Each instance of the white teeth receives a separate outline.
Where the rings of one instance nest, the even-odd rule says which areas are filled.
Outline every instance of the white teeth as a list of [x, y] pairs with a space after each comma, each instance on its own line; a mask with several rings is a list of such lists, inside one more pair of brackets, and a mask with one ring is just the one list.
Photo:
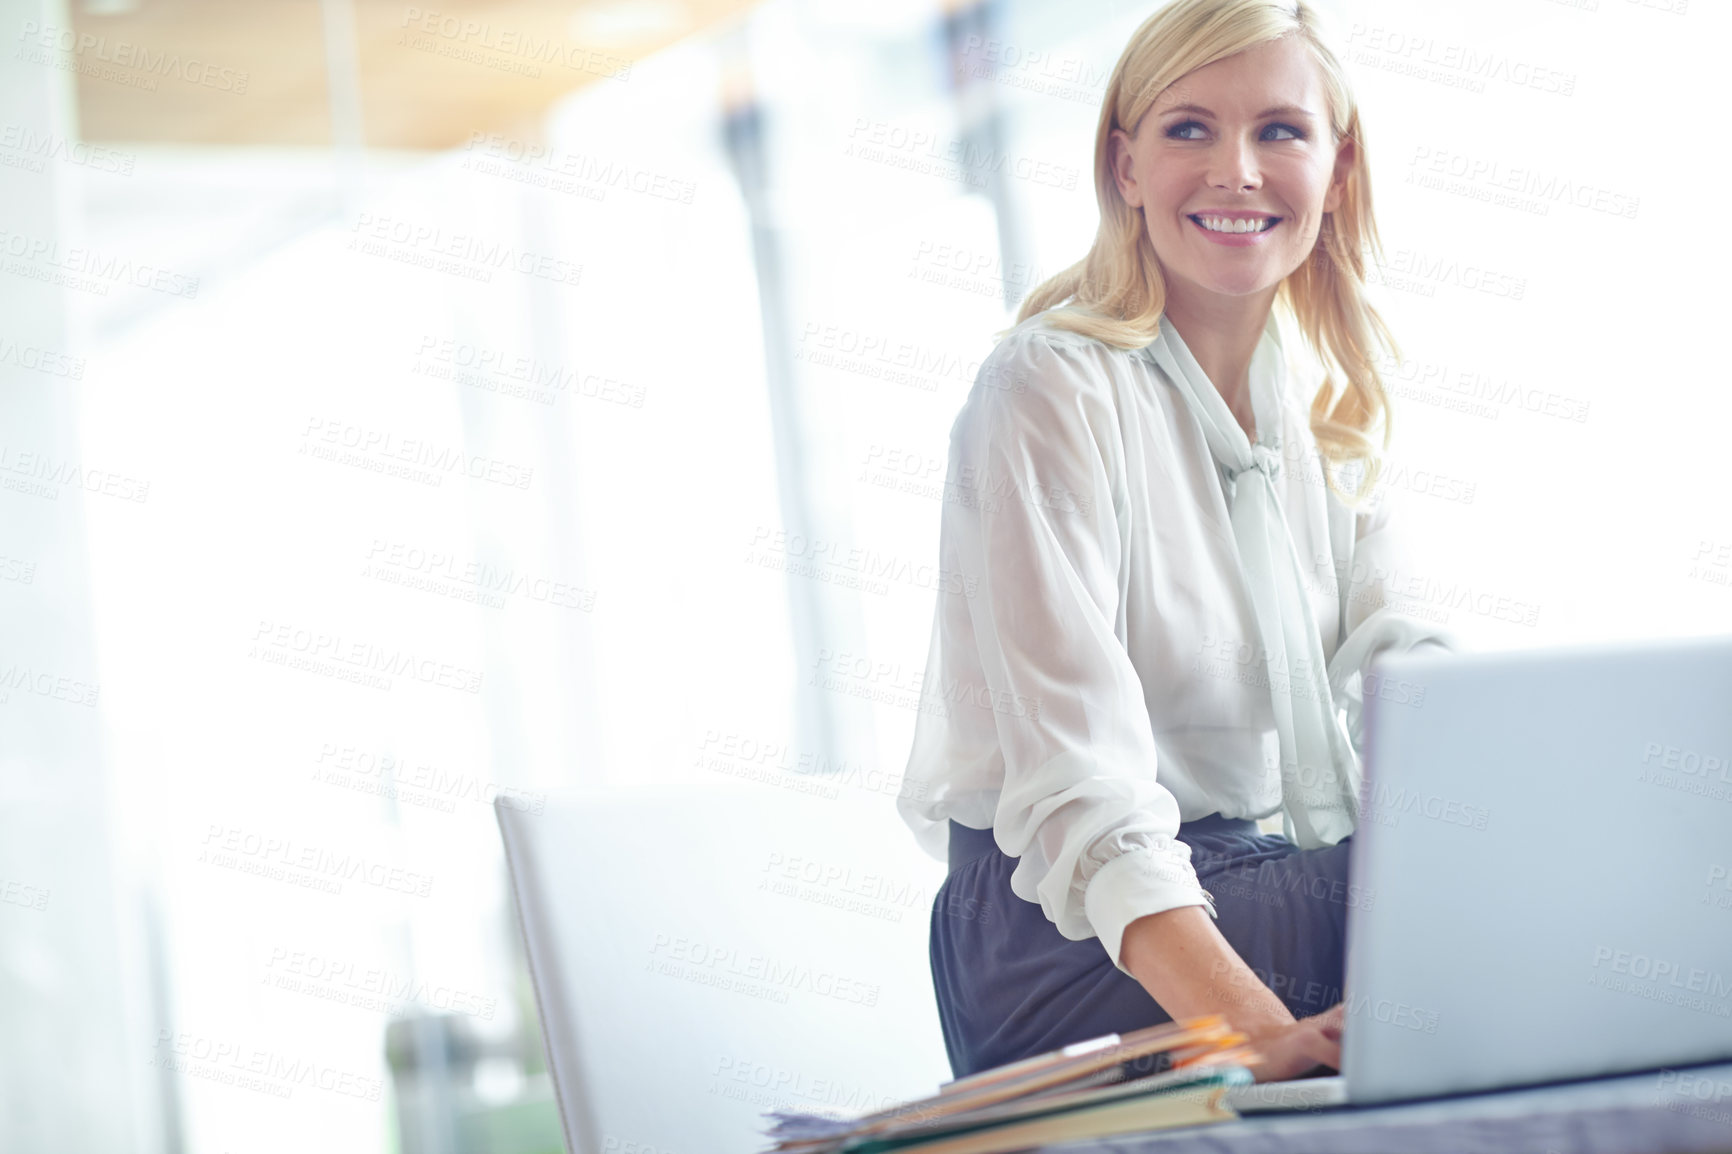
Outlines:
[[1250, 219], [1237, 220], [1225, 218], [1201, 216], [1194, 218], [1201, 222], [1204, 227], [1212, 231], [1235, 233], [1260, 232], [1272, 226], [1274, 218]]

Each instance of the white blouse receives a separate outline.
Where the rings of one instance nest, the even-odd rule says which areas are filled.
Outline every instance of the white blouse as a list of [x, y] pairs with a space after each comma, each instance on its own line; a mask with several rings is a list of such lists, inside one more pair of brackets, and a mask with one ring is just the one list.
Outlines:
[[[1053, 327], [1039, 314], [1010, 331], [986, 359], [951, 430], [947, 498], [941, 516], [940, 569], [961, 574], [973, 593], [939, 593], [914, 740], [897, 809], [929, 854], [946, 859], [949, 818], [976, 829], [992, 828], [1002, 852], [1019, 859], [1010, 884], [1073, 941], [1097, 936], [1117, 967], [1124, 929], [1139, 917], [1186, 905], [1213, 906], [1190, 864], [1190, 848], [1173, 837], [1180, 823], [1213, 814], [1257, 820], [1282, 811], [1283, 789], [1270, 679], [1231, 522], [1225, 480], [1187, 403], [1144, 350], [1123, 350]], [[1339, 613], [1322, 466], [1306, 413], [1322, 372], [1298, 373], [1291, 356], [1279, 381], [1278, 431], [1258, 413], [1258, 443], [1283, 447], [1276, 488], [1305, 578], [1326, 663], [1336, 656]], [[1357, 516], [1343, 660], [1363, 674], [1378, 653], [1426, 642], [1455, 647], [1453, 634], [1386, 608], [1386, 576], [1406, 570], [1389, 489]], [[1362, 677], [1335, 686], [1355, 751], [1359, 748]]]

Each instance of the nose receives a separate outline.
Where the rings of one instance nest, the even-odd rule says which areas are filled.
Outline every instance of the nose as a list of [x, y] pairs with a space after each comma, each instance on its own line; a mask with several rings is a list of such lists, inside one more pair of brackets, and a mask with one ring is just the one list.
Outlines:
[[1237, 135], [1227, 135], [1211, 152], [1208, 179], [1212, 187], [1235, 192], [1256, 189], [1260, 184], [1260, 174], [1257, 167], [1254, 146]]

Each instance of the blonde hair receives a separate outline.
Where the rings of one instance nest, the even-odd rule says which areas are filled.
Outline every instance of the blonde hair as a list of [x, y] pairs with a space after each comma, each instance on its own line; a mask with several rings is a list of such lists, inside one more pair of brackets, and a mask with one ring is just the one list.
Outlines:
[[[1324, 367], [1324, 377], [1310, 405], [1310, 427], [1324, 461], [1325, 484], [1355, 508], [1365, 504], [1382, 468], [1382, 452], [1389, 446], [1391, 407], [1375, 362], [1374, 339], [1400, 359], [1394, 337], [1364, 294], [1365, 251], [1382, 256], [1372, 212], [1368, 157], [1357, 105], [1338, 60], [1323, 41], [1316, 13], [1304, 0], [1175, 0], [1145, 21], [1132, 35], [1109, 80], [1099, 120], [1095, 151], [1095, 183], [1101, 218], [1094, 244], [1084, 258], [1037, 286], [1020, 305], [1017, 323], [1050, 309], [1046, 322], [1127, 349], [1143, 348], [1157, 338], [1167, 289], [1141, 214], [1122, 199], [1111, 167], [1110, 133], [1121, 128], [1132, 133], [1159, 95], [1187, 73], [1244, 50], [1292, 34], [1305, 43], [1320, 66], [1334, 141], [1354, 140], [1354, 157], [1337, 210], [1324, 215], [1316, 243], [1308, 259], [1279, 285], [1275, 303], [1288, 312]], [[1360, 484], [1350, 497], [1338, 482], [1338, 472], [1352, 462], [1360, 462]]]

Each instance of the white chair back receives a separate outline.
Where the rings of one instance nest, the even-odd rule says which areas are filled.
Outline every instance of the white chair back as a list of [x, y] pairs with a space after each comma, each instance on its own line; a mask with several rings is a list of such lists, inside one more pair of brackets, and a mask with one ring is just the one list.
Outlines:
[[859, 1113], [930, 1093], [950, 1075], [937, 1018], [927, 951], [930, 913], [945, 867], [920, 851], [887, 795], [830, 785], [814, 775], [815, 797], [776, 787], [687, 786], [551, 796], [537, 813], [516, 796], [496, 803], [570, 1154], [746, 1154], [764, 1148], [763, 1110]]

